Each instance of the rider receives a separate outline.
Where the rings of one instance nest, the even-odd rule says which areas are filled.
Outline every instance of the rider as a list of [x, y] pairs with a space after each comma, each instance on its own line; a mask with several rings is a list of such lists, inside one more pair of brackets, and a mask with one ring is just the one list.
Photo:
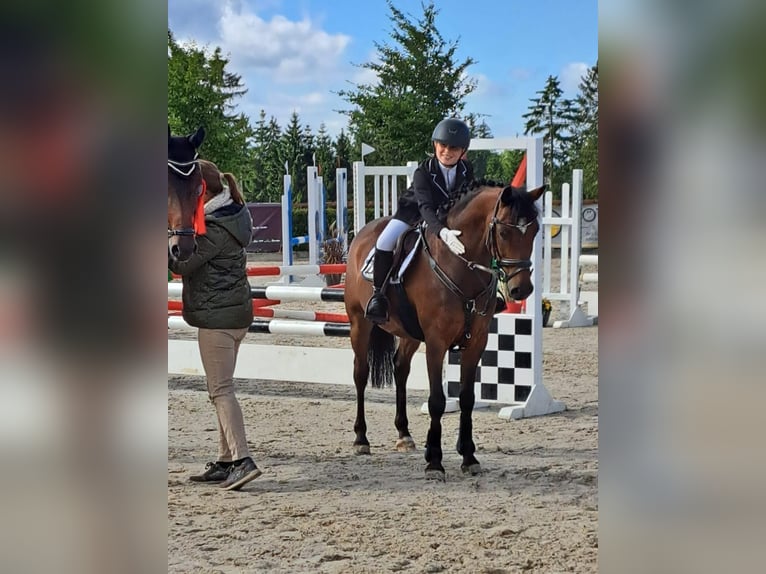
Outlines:
[[421, 163], [415, 171], [411, 187], [399, 197], [397, 210], [376, 241], [373, 276], [373, 294], [367, 305], [365, 316], [374, 323], [382, 323], [388, 320], [388, 302], [381, 290], [393, 262], [393, 251], [399, 237], [409, 228], [424, 220], [432, 231], [441, 238], [455, 254], [462, 255], [466, 250], [459, 238], [461, 231], [449, 229], [442, 224], [437, 217], [437, 209], [446, 207], [450, 192], [460, 188], [464, 182], [473, 179], [473, 167], [467, 159], [461, 159], [467, 151], [470, 143], [470, 130], [466, 123], [456, 118], [447, 118], [437, 124], [432, 135], [435, 156]]

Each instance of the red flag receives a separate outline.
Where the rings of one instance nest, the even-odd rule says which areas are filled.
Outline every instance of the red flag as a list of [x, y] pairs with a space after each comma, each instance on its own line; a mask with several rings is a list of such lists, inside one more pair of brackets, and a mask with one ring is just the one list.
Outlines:
[[514, 177], [511, 183], [511, 186], [516, 187], [525, 187], [526, 182], [527, 168], [527, 157], [525, 153]]
[[196, 235], [202, 235], [206, 234], [205, 215], [204, 211], [206, 183], [203, 177], [202, 182], [202, 190], [198, 198], [194, 219], [194, 227]]

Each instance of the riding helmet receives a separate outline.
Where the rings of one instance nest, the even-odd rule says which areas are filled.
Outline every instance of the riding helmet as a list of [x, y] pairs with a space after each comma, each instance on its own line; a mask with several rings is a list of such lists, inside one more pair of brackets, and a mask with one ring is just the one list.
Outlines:
[[439, 122], [434, 129], [432, 137], [432, 141], [437, 141], [443, 144], [464, 149], [468, 149], [471, 137], [468, 125], [464, 122], [455, 118], [448, 118]]

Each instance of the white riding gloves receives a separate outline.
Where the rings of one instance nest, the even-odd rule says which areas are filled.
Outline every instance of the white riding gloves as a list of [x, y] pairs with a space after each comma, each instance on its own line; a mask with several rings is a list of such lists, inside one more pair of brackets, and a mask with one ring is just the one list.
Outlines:
[[451, 251], [457, 255], [462, 255], [465, 251], [465, 245], [457, 238], [462, 232], [458, 230], [452, 230], [445, 227], [439, 231], [439, 236], [447, 245]]

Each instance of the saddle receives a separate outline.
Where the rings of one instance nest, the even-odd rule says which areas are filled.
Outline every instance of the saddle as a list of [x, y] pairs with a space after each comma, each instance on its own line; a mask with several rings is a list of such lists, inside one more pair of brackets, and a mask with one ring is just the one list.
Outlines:
[[[421, 341], [425, 340], [424, 334], [417, 318], [415, 310], [407, 296], [404, 284], [404, 280], [406, 272], [418, 251], [423, 248], [424, 243], [425, 223], [421, 223], [417, 226], [413, 226], [401, 235], [394, 249], [392, 267], [388, 278], [381, 289], [385, 295], [391, 285], [398, 296], [394, 299], [389, 297], [390, 310], [395, 311], [404, 328], [411, 337]], [[374, 245], [365, 259], [361, 272], [365, 280], [372, 283], [375, 249]]]
[[[411, 227], [400, 236], [394, 248], [392, 267], [389, 277], [384, 287], [384, 291], [388, 284], [396, 284], [401, 282], [405, 273], [422, 242], [422, 238], [420, 230], [420, 225]], [[374, 256], [376, 249], [374, 243], [371, 249], [364, 261], [361, 272], [365, 280], [372, 283], [373, 279]]]

